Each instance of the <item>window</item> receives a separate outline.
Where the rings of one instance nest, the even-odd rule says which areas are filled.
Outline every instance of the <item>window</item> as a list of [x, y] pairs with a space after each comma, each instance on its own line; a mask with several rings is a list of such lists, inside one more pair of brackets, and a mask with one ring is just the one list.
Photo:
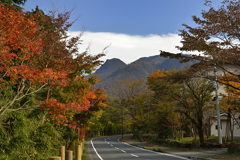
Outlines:
[[[215, 125], [216, 130], [218, 130], [218, 125]], [[221, 124], [221, 130], [222, 128], [222, 122]]]

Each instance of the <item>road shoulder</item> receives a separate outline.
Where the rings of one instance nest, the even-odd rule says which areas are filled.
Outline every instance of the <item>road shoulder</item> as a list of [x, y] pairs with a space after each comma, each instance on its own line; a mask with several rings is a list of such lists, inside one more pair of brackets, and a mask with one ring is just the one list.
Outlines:
[[86, 141], [86, 148], [87, 160], [99, 160], [99, 159], [96, 154], [94, 150], [93, 149], [91, 142], [91, 139], [90, 139]]
[[173, 148], [160, 145], [153, 144], [145, 142], [140, 142], [136, 140], [134, 140], [128, 137], [124, 137], [123, 141], [134, 146], [142, 148], [147, 149], [158, 152], [162, 152], [179, 156], [191, 159], [207, 160], [211, 160], [215, 159], [218, 160], [229, 159], [229, 158], [233, 160], [240, 160], [240, 155], [238, 155], [226, 154], [227, 150], [226, 148], [210, 150], [200, 149], [192, 150], [177, 148]]

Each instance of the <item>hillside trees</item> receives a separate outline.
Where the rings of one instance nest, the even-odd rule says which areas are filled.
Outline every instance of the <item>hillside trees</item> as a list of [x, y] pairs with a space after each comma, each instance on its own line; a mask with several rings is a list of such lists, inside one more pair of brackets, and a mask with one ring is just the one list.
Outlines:
[[142, 104], [146, 103], [146, 101], [150, 95], [151, 94], [149, 90], [147, 88], [144, 82], [144, 80], [143, 78], [139, 79], [132, 79], [128, 77], [129, 78], [120, 79], [116, 79], [116, 83], [117, 82], [114, 86], [114, 92], [113, 97], [121, 102], [124, 101], [124, 105], [128, 108], [124, 108], [125, 112], [132, 118], [138, 114], [139, 112], [140, 107], [141, 109]]
[[[211, 100], [211, 94], [213, 90], [210, 82], [206, 80], [194, 78], [187, 81], [183, 81], [183, 83], [177, 83], [173, 81], [169, 81], [169, 79], [164, 78], [170, 76], [176, 72], [178, 72], [174, 70], [170, 71], [161, 71], [157, 70], [156, 73], [150, 74], [148, 78], [148, 83], [149, 87], [159, 96], [163, 97], [164, 100], [170, 101], [174, 100], [175, 104], [172, 108], [176, 112], [180, 113], [180, 116], [184, 116], [192, 122], [197, 127], [199, 135], [200, 143], [204, 143], [203, 126], [204, 112], [211, 108], [209, 103]], [[185, 71], [180, 71], [183, 72]]]

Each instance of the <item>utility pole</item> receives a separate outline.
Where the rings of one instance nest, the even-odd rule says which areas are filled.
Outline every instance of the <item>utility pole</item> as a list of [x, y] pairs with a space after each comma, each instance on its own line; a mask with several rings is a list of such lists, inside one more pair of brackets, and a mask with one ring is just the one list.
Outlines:
[[219, 144], [222, 144], [221, 128], [220, 118], [219, 107], [218, 90], [217, 75], [216, 72], [216, 65], [214, 65], [214, 69], [215, 83], [216, 87], [215, 85], [215, 92], [216, 102], [217, 120], [218, 132], [218, 136]]

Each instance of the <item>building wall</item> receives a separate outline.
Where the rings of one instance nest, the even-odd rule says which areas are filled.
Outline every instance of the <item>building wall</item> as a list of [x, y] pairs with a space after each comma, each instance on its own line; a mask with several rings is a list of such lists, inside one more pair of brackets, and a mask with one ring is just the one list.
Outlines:
[[[225, 114], [220, 116], [221, 122], [221, 133], [222, 137], [225, 137], [227, 124], [227, 115]], [[218, 129], [216, 129], [217, 123], [216, 117], [215, 116], [212, 120], [211, 132], [211, 136], [212, 135], [218, 136]], [[239, 129], [238, 125], [234, 124], [234, 131], [233, 133], [234, 137], [240, 137], [240, 127]], [[235, 115], [235, 118], [238, 118], [238, 115]]]

